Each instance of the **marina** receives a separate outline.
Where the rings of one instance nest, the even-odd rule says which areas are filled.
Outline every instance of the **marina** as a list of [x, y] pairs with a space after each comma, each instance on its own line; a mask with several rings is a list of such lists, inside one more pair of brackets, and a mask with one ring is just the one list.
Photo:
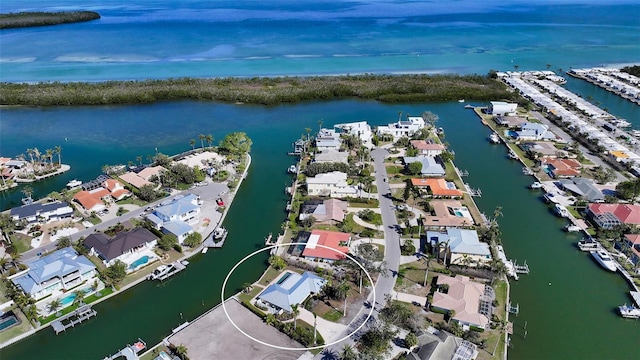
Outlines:
[[632, 102], [640, 105], [640, 79], [632, 75], [622, 72], [618, 69], [612, 68], [596, 67], [598, 68], [571, 69], [566, 73], [571, 76], [582, 79], [602, 88]]

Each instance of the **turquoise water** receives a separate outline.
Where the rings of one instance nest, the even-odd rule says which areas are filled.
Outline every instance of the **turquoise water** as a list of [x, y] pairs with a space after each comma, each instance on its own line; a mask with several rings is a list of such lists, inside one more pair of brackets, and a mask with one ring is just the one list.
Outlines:
[[103, 17], [97, 21], [48, 27], [3, 30], [0, 39], [2, 67], [0, 77], [4, 81], [63, 81], [183, 77], [258, 76], [317, 74], [425, 72], [432, 73], [485, 73], [490, 69], [544, 69], [548, 63], [552, 69], [640, 62], [640, 45], [638, 41], [640, 4], [637, 0], [553, 0], [541, 2], [492, 0], [426, 1], [389, 0], [385, 1], [279, 1], [273, 4], [254, 1], [161, 1], [144, 2], [116, 1], [34, 0], [30, 1], [4, 0], [1, 11], [88, 9], [98, 11]]
[[71, 294], [61, 299], [60, 302], [63, 307], [72, 304], [76, 297], [76, 294], [74, 293]]
[[3, 316], [0, 320], [0, 331], [12, 326], [18, 322], [17, 318], [13, 315], [9, 315], [11, 316]]
[[146, 255], [142, 257], [133, 262], [129, 267], [129, 269], [135, 269], [140, 266], [149, 262], [149, 256], [146, 256]]

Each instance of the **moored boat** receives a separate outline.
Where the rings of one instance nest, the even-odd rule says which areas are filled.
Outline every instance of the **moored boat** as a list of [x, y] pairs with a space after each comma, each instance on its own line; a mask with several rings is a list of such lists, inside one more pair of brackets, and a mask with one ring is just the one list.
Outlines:
[[79, 187], [82, 185], [82, 181], [75, 179], [74, 179], [70, 181], [66, 184], [67, 189], [71, 190], [72, 189]]
[[563, 206], [559, 204], [555, 204], [554, 206], [554, 210], [557, 215], [561, 217], [568, 217], [570, 216], [568, 210]]
[[545, 201], [550, 203], [554, 203], [557, 204], [558, 202], [558, 200], [553, 193], [546, 193], [544, 196]]
[[607, 270], [614, 272], [618, 269], [615, 262], [605, 250], [601, 249], [598, 250], [590, 252], [593, 257], [601, 266]]
[[577, 232], [581, 230], [582, 230], [578, 225], [572, 224], [567, 224], [564, 228], [565, 231], [570, 232]]
[[153, 271], [148, 277], [149, 280], [154, 280], [168, 273], [170, 269], [170, 265], [161, 265]]
[[293, 174], [297, 173], [297, 166], [295, 165], [291, 165], [288, 169], [287, 173]]
[[220, 241], [227, 237], [228, 231], [228, 230], [223, 227], [219, 227], [214, 230], [213, 237], [214, 241]]
[[500, 139], [498, 135], [495, 133], [491, 133], [489, 136], [489, 138], [490, 142], [496, 144], [500, 143]]
[[599, 249], [599, 244], [591, 238], [585, 238], [577, 242], [577, 244], [578, 248], [582, 251], [594, 251]]
[[512, 150], [509, 150], [509, 154], [508, 155], [510, 159], [518, 159], [518, 157], [516, 153]]
[[640, 308], [634, 307], [636, 306], [630, 305], [625, 304], [623, 305], [618, 307], [620, 313], [622, 317], [627, 318], [637, 319], [640, 318]]
[[543, 186], [543, 184], [537, 181], [535, 182], [533, 182], [529, 187], [532, 189], [541, 189]]

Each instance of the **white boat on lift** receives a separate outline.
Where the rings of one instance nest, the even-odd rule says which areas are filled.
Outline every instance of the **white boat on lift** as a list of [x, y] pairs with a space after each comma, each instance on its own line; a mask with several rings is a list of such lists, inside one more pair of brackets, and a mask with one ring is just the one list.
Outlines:
[[541, 189], [543, 186], [543, 184], [537, 181], [535, 182], [533, 182], [529, 187], [532, 189]]
[[81, 186], [83, 182], [79, 180], [75, 179], [70, 181], [66, 184], [67, 189], [69, 189], [70, 190]]
[[600, 250], [592, 251], [590, 252], [593, 257], [601, 266], [607, 270], [614, 272], [618, 269], [615, 262], [611, 257], [608, 252], [607, 252], [603, 249], [598, 249]]
[[555, 204], [554, 206], [554, 210], [557, 215], [561, 217], [565, 217], [566, 218], [570, 216], [570, 215], [567, 209], [563, 206], [559, 204]]
[[567, 224], [564, 228], [565, 231], [570, 232], [577, 232], [582, 230], [578, 225], [572, 224]]
[[594, 251], [599, 249], [600, 247], [598, 243], [591, 238], [589, 236], [588, 238], [584, 238], [577, 243], [578, 248], [582, 251]]
[[489, 139], [491, 143], [498, 144], [500, 143], [500, 139], [498, 135], [496, 133], [492, 133], [489, 135]]
[[626, 304], [623, 305], [618, 307], [620, 314], [625, 318], [629, 318], [636, 319], [640, 318], [640, 308], [636, 307], [632, 305], [630, 306]]

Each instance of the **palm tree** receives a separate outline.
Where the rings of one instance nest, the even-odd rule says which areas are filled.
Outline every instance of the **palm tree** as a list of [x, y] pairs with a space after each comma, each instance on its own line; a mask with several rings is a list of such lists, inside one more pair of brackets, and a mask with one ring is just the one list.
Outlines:
[[299, 304], [293, 304], [292, 306], [291, 304], [292, 313], [294, 317], [294, 331], [297, 327], [297, 317], [299, 314], [300, 313], [299, 308]]
[[514, 64], [514, 70], [517, 71], [518, 71], [519, 67], [520, 66], [516, 64], [515, 66]]
[[50, 313], [54, 313], [62, 307], [62, 303], [61, 303], [60, 299], [54, 299], [56, 300], [52, 300], [47, 306], [47, 308]]
[[54, 152], [52, 149], [46, 149], [46, 157], [49, 161], [49, 166], [53, 167], [52, 166], [52, 160]]
[[196, 142], [195, 139], [191, 139], [189, 142], [189, 143], [192, 148], [192, 150], [195, 150], [195, 146]]
[[212, 146], [214, 139], [213, 135], [209, 134], [208, 133], [205, 137], [205, 141], [207, 142], [209, 147], [213, 147]]
[[201, 148], [204, 149], [204, 140], [206, 139], [206, 135], [203, 134], [199, 134], [198, 137], [201, 142]]
[[342, 348], [340, 355], [340, 359], [343, 360], [354, 360], [358, 359], [357, 354], [352, 346], [348, 344], [345, 344]]
[[32, 186], [26, 185], [22, 188], [21, 192], [25, 195], [26, 198], [31, 198], [31, 197], [33, 194], [33, 188], [31, 187]]
[[253, 288], [253, 284], [249, 283], [250, 282], [245, 282], [243, 285], [243, 289], [245, 293], [250, 293]]
[[322, 119], [318, 121], [319, 129], [320, 132], [322, 130], [323, 120], [323, 119]]
[[277, 320], [275, 314], [271, 313], [268, 313], [265, 318], [265, 321], [267, 325], [271, 325], [273, 326], [276, 324]]
[[61, 146], [56, 146], [55, 145], [54, 150], [58, 157], [58, 165], [60, 168], [61, 164], [61, 150], [62, 150]]
[[73, 302], [73, 305], [77, 305], [78, 307], [83, 303], [84, 295], [85, 295], [84, 292], [80, 290], [77, 290], [72, 293], [75, 295]]
[[350, 287], [347, 281], [343, 280], [336, 288], [336, 296], [340, 299], [346, 298], [347, 295], [349, 290], [350, 290]]
[[183, 344], [179, 344], [181, 345], [176, 346], [174, 352], [175, 350], [176, 355], [182, 359], [186, 359], [187, 357], [188, 350], [186, 346]]
[[432, 261], [432, 256], [431, 254], [427, 254], [423, 257], [426, 261], [425, 277], [424, 279], [423, 286], [426, 286], [428, 275], [429, 267], [431, 259]]
[[[32, 151], [33, 155], [35, 158], [35, 160], [40, 161], [41, 154], [37, 148], [33, 148]], [[35, 164], [32, 165], [35, 167]], [[35, 172], [35, 169], [34, 170]]]
[[308, 127], [306, 128], [305, 129], [305, 130], [307, 134], [307, 141], [311, 140], [310, 139], [310, 133], [312, 129]]

